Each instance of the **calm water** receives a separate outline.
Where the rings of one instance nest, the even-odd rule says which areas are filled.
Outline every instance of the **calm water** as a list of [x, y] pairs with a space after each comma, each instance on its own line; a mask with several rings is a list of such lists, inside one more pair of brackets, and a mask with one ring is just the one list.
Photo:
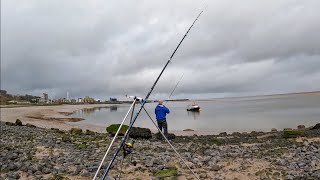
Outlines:
[[[165, 105], [172, 111], [167, 117], [169, 130], [181, 130], [189, 128], [204, 132], [204, 134], [216, 133], [226, 131], [226, 132], [259, 130], [268, 131], [272, 128], [282, 129], [289, 127], [294, 128], [298, 125], [302, 124], [310, 126], [320, 122], [320, 94], [307, 94], [303, 95], [268, 96], [262, 97], [240, 98], [219, 99], [212, 101], [199, 101], [198, 103], [202, 110], [201, 112], [190, 112], [186, 111], [187, 106], [192, 102], [169, 102]], [[75, 112], [74, 117], [79, 117], [87, 119], [78, 123], [84, 123], [97, 125], [105, 127], [114, 123], [120, 123], [128, 110], [130, 104], [124, 104], [110, 107], [82, 110]], [[143, 110], [135, 123], [135, 126], [145, 127], [153, 129], [156, 129]], [[154, 111], [155, 103], [146, 104], [146, 108], [150, 114], [154, 117]], [[137, 110], [140, 105], [135, 105]]]

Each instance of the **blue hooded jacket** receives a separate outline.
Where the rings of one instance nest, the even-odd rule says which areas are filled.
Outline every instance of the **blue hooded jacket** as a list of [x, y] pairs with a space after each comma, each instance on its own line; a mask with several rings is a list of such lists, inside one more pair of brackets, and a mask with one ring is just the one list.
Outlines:
[[157, 121], [162, 120], [166, 118], [166, 114], [170, 113], [170, 110], [166, 107], [163, 105], [158, 104], [155, 109], [155, 112]]

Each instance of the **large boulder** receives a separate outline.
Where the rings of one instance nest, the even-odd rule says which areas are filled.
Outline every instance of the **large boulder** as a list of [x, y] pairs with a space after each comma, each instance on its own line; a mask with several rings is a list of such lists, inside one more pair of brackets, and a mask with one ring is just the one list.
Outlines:
[[310, 128], [313, 130], [318, 129], [320, 129], [320, 123], [317, 123], [314, 127]]
[[[130, 131], [129, 137], [134, 138], [150, 139], [152, 136], [151, 130], [147, 128], [133, 127], [132, 127]], [[113, 124], [109, 126], [106, 129], [109, 134], [113, 136], [115, 135], [120, 126], [120, 124]], [[120, 130], [118, 135], [121, 136], [123, 136], [127, 130], [128, 128], [128, 126], [127, 125], [123, 125]]]
[[88, 135], [95, 135], [95, 132], [94, 132], [90, 130], [86, 129], [86, 130], [85, 134]]
[[[168, 137], [166, 138], [170, 139], [168, 140], [175, 139], [176, 135], [175, 137], [175, 134], [171, 133], [168, 133]], [[158, 131], [155, 135], [157, 139], [163, 139], [163, 137]]]
[[16, 124], [18, 126], [22, 126], [22, 121], [20, 119], [16, 119], [15, 125]]
[[[110, 135], [114, 136], [116, 133], [120, 126], [120, 124], [113, 124], [109, 126], [106, 128], [106, 130]], [[128, 128], [128, 126], [126, 125], [122, 125], [121, 129], [120, 130], [118, 135], [121, 136], [123, 136], [127, 130]]]
[[132, 138], [139, 138], [148, 139], [152, 138], [152, 134], [150, 129], [147, 128], [133, 127], [130, 132], [129, 136]]
[[82, 134], [82, 129], [78, 128], [71, 128], [70, 133], [71, 131], [71, 134], [79, 135]]

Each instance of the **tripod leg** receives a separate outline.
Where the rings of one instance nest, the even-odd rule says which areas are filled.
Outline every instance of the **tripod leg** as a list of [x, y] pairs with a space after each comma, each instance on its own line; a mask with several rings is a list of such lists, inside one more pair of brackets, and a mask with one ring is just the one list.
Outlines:
[[176, 150], [174, 147], [163, 133], [161, 130], [160, 132], [160, 130], [156, 123], [152, 118], [145, 108], [143, 107], [144, 110], [149, 117], [150, 119], [157, 128], [158, 129], [160, 133], [163, 137], [168, 143], [177, 155], [186, 166], [192, 173], [196, 179], [200, 180], [196, 175], [191, 169], [180, 155]]
[[99, 166], [93, 179], [94, 180], [95, 180], [98, 174], [100, 169], [101, 169], [103, 163], [107, 155], [111, 148], [111, 147], [115, 140], [122, 126], [127, 118], [127, 117], [129, 114], [129, 113], [134, 106], [136, 102], [136, 98], [131, 105], [127, 113], [118, 129], [109, 146]]

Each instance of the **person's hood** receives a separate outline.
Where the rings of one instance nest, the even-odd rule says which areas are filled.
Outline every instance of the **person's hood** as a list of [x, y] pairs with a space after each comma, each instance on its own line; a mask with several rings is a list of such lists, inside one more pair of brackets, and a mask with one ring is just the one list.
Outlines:
[[165, 105], [157, 105], [156, 109], [162, 109], [164, 106]]

